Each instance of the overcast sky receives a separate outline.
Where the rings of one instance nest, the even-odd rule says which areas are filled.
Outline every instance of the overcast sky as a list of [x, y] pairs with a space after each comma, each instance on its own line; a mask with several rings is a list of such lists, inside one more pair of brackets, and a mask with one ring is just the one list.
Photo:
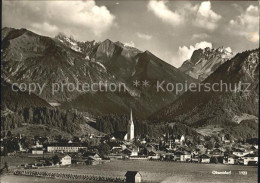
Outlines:
[[224, 46], [227, 50], [231, 50], [235, 53], [242, 51], [259, 47], [259, 3], [247, 1], [242, 2], [200, 1], [144, 1], [131, 0], [119, 1], [112, 0], [80, 1], [10, 1], [4, 0], [3, 3], [2, 23], [3, 27], [26, 28], [40, 34], [54, 37], [58, 32], [62, 32], [75, 38], [82, 41], [93, 40], [102, 41], [108, 38], [114, 41], [118, 41], [135, 47], [143, 51], [148, 50], [167, 62], [177, 67], [179, 67], [185, 60], [189, 58], [194, 50], [199, 48]]

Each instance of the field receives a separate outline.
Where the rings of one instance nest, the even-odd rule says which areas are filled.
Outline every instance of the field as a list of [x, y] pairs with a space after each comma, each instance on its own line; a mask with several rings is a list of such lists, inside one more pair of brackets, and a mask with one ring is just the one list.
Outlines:
[[[60, 168], [50, 168], [38, 169], [37, 171], [59, 172], [75, 174], [84, 174], [101, 176], [118, 177], [123, 177], [127, 170], [137, 170], [142, 174], [142, 178], [144, 182], [153, 182], [170, 183], [175, 182], [180, 183], [189, 182], [198, 183], [223, 182], [252, 183], [257, 182], [257, 167], [240, 166], [236, 165], [208, 164], [181, 163], [175, 162], [144, 161], [130, 161], [132, 160], [125, 161], [112, 161], [109, 163], [93, 166], [85, 166], [85, 165]], [[213, 175], [211, 171], [231, 171], [231, 175]], [[1, 182], [8, 182], [8, 176], [4, 176]], [[34, 178], [29, 177], [30, 180], [23, 181], [24, 177], [18, 182], [29, 182]], [[239, 171], [247, 171], [247, 175], [243, 175], [239, 174]], [[50, 183], [54, 180], [45, 181]]]
[[217, 134], [223, 129], [221, 128], [210, 125], [207, 125], [209, 126], [199, 128], [196, 130], [198, 133], [204, 136], [211, 136], [215, 134]]

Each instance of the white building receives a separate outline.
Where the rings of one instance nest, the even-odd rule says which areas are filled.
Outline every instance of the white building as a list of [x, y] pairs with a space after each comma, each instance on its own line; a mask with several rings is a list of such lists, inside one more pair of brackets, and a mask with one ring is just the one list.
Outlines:
[[132, 114], [132, 110], [131, 109], [130, 118], [130, 119], [128, 123], [127, 129], [127, 133], [124, 138], [124, 140], [129, 140], [130, 141], [134, 139], [134, 126]]
[[136, 148], [132, 150], [131, 155], [132, 156], [138, 156], [139, 149], [137, 148], [136, 150]]
[[185, 138], [183, 134], [180, 139], [180, 142], [184, 142], [185, 140]]
[[238, 149], [234, 151], [233, 152], [233, 153], [235, 156], [242, 157], [250, 153], [245, 151], [245, 150]]
[[85, 149], [87, 147], [82, 146], [79, 144], [69, 143], [65, 144], [59, 143], [54, 143], [49, 145], [48, 144], [47, 151], [48, 152], [65, 152], [70, 153], [77, 152], [81, 149]]
[[61, 158], [61, 165], [70, 165], [71, 163], [71, 157], [68, 155], [67, 155]]
[[258, 162], [258, 156], [256, 156], [258, 155], [249, 154], [245, 155], [243, 158], [242, 156], [242, 161], [244, 165], [248, 165], [250, 161], [251, 162]]
[[36, 142], [36, 144], [31, 147], [35, 149], [38, 148], [43, 148], [43, 145], [41, 144], [38, 143], [40, 142]]
[[32, 149], [32, 154], [44, 155], [43, 154], [43, 149], [41, 148], [34, 148], [36, 149]]

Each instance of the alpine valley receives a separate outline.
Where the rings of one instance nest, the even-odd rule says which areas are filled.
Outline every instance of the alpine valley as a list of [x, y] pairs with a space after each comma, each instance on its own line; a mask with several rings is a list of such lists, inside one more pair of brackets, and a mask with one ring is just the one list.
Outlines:
[[[76, 40], [63, 34], [59, 34], [53, 38], [40, 35], [25, 29], [2, 28], [1, 67], [1, 122], [2, 133], [9, 131], [31, 135], [55, 135], [80, 136], [86, 133], [107, 134], [125, 130], [131, 107], [135, 120], [137, 135], [142, 135], [146, 134], [156, 136], [174, 127], [184, 133], [203, 134], [203, 130], [213, 128], [220, 128], [219, 132], [230, 134], [236, 137], [240, 136], [248, 138], [257, 137], [259, 86], [258, 74], [259, 70], [259, 49], [245, 51], [236, 55], [222, 48], [212, 49], [208, 48], [195, 50], [191, 58], [184, 62], [182, 66], [178, 69], [159, 58], [149, 51], [141, 51], [136, 48], [128, 46], [120, 42], [114, 42], [108, 39], [101, 42], [89, 41], [85, 42]], [[176, 94], [176, 92], [156, 92], [156, 81], [165, 81], [165, 83], [180, 83], [184, 84], [195, 83], [214, 83], [222, 81], [233, 85], [240, 81], [250, 83], [250, 92], [193, 92], [189, 91]], [[52, 94], [52, 83], [78, 83], [102, 83], [102, 88], [112, 83], [119, 84], [124, 83], [124, 91], [110, 92], [92, 91], [88, 92], [70, 91], [66, 90]], [[37, 93], [30, 94], [28, 90], [15, 92], [11, 88], [13, 83], [46, 83], [46, 87], [41, 94]], [[149, 87], [143, 87], [142, 82], [149, 81]], [[140, 81], [139, 86], [134, 85], [134, 81]]]

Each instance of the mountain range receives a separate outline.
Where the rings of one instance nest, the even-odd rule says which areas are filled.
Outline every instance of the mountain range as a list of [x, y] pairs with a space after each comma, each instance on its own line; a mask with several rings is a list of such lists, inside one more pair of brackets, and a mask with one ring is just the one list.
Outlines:
[[[194, 89], [186, 92], [170, 105], [160, 110], [151, 116], [150, 119], [157, 119], [157, 121], [164, 120], [175, 122], [180, 122], [196, 128], [203, 127], [211, 125], [223, 127], [230, 126], [235, 126], [245, 121], [251, 125], [253, 125], [255, 136], [257, 136], [258, 122], [259, 83], [259, 49], [239, 53], [234, 57], [218, 67], [213, 73], [200, 84], [204, 84], [199, 91]], [[220, 85], [216, 85], [215, 90], [217, 91], [207, 91], [206, 84], [213, 86], [214, 83], [219, 83]], [[222, 85], [222, 91], [221, 89], [221, 83], [224, 83], [228, 85]], [[240, 87], [237, 83], [241, 83]], [[246, 132], [245, 127], [243, 132]]]
[[[114, 42], [108, 39], [100, 42], [92, 41], [78, 41], [71, 37], [59, 34], [53, 38], [39, 35], [26, 29], [2, 28], [1, 71], [1, 87], [6, 90], [1, 92], [2, 97], [1, 116], [5, 130], [15, 128], [23, 123], [28, 123], [50, 125], [60, 128], [64, 124], [63, 130], [69, 133], [73, 133], [87, 129], [92, 132], [96, 131], [88, 123], [89, 119], [108, 114], [115, 114], [120, 115], [129, 113], [131, 107], [136, 118], [147, 119], [148, 123], [154, 125], [154, 121], [178, 122], [196, 128], [211, 125], [229, 126], [241, 124], [246, 120], [255, 122], [258, 117], [259, 79], [258, 81], [259, 62], [258, 49], [239, 53], [235, 56], [222, 47], [215, 49], [208, 48], [195, 50], [190, 59], [184, 62], [182, 66], [178, 69], [159, 58], [149, 51], [142, 51], [119, 42]], [[234, 84], [240, 81], [250, 83], [250, 92], [193, 92], [189, 91], [176, 94], [176, 92], [156, 92], [156, 81], [165, 81], [165, 83], [199, 84], [224, 82]], [[76, 84], [77, 82], [90, 84], [101, 82], [103, 87], [112, 83], [125, 85], [124, 91], [111, 92], [91, 91], [87, 92], [71, 91], [66, 90], [52, 94], [52, 83]], [[36, 93], [20, 92], [16, 93], [10, 90], [11, 83], [46, 83], [46, 87], [41, 94]], [[149, 82], [149, 88], [143, 85], [144, 80]], [[54, 124], [46, 124], [47, 117]], [[134, 81], [139, 81], [139, 85], [134, 85]], [[15, 121], [21, 118], [20, 123]]]
[[[2, 31], [2, 42], [3, 46], [2, 51], [2, 77], [10, 82], [37, 83], [41, 84], [46, 83], [46, 87], [39, 97], [51, 104], [55, 104], [66, 109], [71, 108], [95, 114], [118, 113], [128, 113], [131, 107], [138, 117], [144, 117], [149, 115], [177, 98], [175, 94], [167, 94], [157, 95], [153, 88], [155, 80], [163, 80], [175, 83], [196, 82], [196, 80], [181, 72], [176, 68], [163, 61], [148, 51], [143, 52], [135, 48], [127, 46], [119, 42], [113, 42], [108, 39], [102, 42], [78, 42], [61, 34], [53, 38], [42, 36], [25, 29], [20, 29], [4, 28]], [[77, 82], [82, 83], [96, 83], [101, 82], [108, 85], [112, 83], [118, 84], [122, 83], [126, 84], [126, 92], [91, 92], [81, 93], [77, 91], [69, 92], [67, 89], [52, 96], [52, 83], [72, 83], [76, 85]], [[134, 80], [142, 81], [147, 80], [151, 85], [149, 89], [144, 89], [132, 86]]]

